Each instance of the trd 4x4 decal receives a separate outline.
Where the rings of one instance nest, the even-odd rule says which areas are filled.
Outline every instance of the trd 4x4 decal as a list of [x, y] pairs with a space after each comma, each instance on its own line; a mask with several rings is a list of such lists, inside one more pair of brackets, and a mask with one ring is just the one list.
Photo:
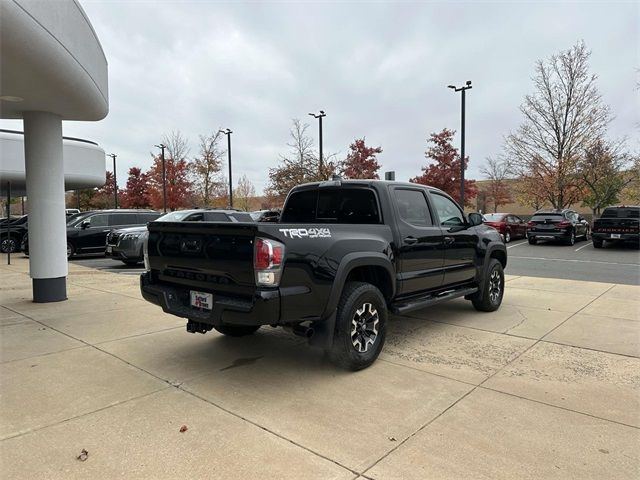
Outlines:
[[329, 228], [295, 228], [291, 229], [278, 229], [288, 238], [331, 238], [331, 233]]

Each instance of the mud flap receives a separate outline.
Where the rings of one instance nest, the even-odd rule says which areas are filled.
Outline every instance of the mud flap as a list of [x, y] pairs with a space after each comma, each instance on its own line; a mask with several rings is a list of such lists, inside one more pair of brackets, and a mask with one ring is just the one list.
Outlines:
[[312, 325], [314, 332], [313, 336], [309, 340], [309, 345], [319, 347], [325, 349], [331, 348], [334, 338], [336, 319], [336, 310], [326, 319], [313, 322]]

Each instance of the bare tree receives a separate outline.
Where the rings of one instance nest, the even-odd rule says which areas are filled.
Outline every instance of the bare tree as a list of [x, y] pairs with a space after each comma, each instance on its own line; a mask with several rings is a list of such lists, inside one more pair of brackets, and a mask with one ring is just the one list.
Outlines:
[[289, 154], [280, 156], [280, 165], [269, 170], [270, 183], [266, 190], [267, 196], [282, 201], [291, 188], [302, 183], [325, 180], [335, 173], [338, 167], [334, 160], [337, 154], [332, 154], [327, 156], [320, 171], [319, 157], [313, 147], [313, 139], [306, 134], [310, 124], [304, 124], [298, 119], [294, 119], [290, 132], [291, 141], [287, 144], [291, 149]]
[[510, 201], [511, 197], [510, 190], [507, 181], [510, 167], [506, 161], [502, 159], [496, 159], [489, 157], [485, 166], [481, 167], [480, 171], [489, 181], [486, 191], [488, 198], [493, 204], [495, 213], [498, 209], [500, 205], [504, 205]]
[[189, 153], [188, 143], [186, 139], [179, 130], [177, 131], [173, 131], [169, 134], [163, 135], [162, 143], [166, 146], [167, 154], [166, 158], [176, 161], [186, 160]]
[[563, 208], [579, 200], [581, 193], [581, 182], [577, 170], [579, 158], [597, 139], [602, 138], [610, 120], [609, 107], [603, 104], [596, 85], [596, 75], [590, 74], [588, 62], [590, 54], [583, 42], [578, 42], [575, 46], [545, 61], [537, 61], [533, 79], [535, 92], [526, 96], [520, 110], [524, 117], [524, 121], [515, 133], [510, 134], [506, 140], [505, 149], [514, 173], [528, 178], [535, 191], [540, 191], [540, 185], [534, 185], [538, 178], [545, 186], [547, 199], [555, 208]]
[[251, 182], [246, 175], [242, 175], [238, 182], [237, 186], [234, 190], [234, 203], [236, 207], [246, 211], [250, 210], [250, 208], [252, 201], [256, 195], [255, 188]]
[[190, 165], [191, 175], [193, 179], [195, 193], [200, 204], [204, 207], [209, 207], [213, 206], [214, 198], [220, 189], [222, 162], [223, 157], [226, 153], [220, 146], [223, 134], [218, 129], [216, 132], [208, 135], [200, 135], [200, 151], [198, 156], [194, 158]]

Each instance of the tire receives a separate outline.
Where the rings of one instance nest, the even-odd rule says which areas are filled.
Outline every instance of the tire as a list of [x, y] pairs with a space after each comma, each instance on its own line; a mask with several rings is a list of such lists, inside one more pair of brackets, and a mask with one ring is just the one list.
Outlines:
[[486, 312], [491, 312], [496, 310], [500, 307], [504, 293], [504, 273], [502, 265], [497, 259], [492, 258], [488, 266], [486, 275], [481, 286], [481, 294], [475, 298], [472, 298], [472, 304], [476, 310]]
[[128, 266], [135, 266], [142, 262], [138, 260], [122, 260], [123, 263]]
[[8, 238], [5, 236], [0, 239], [0, 252], [5, 253], [14, 253], [18, 251], [19, 244], [16, 238], [12, 236]]
[[71, 259], [75, 254], [75, 247], [69, 242], [67, 242], [67, 259]]
[[221, 326], [214, 326], [214, 329], [223, 334], [227, 336], [236, 337], [240, 337], [250, 335], [256, 332], [260, 327], [260, 325], [223, 325]]
[[534, 237], [530, 236], [529, 238], [528, 236], [528, 243], [531, 245], [536, 245], [537, 243], [537, 239]]
[[597, 240], [593, 238], [592, 239], [593, 247], [596, 248], [602, 248], [604, 243], [603, 240]]
[[349, 282], [345, 286], [338, 304], [336, 316], [336, 323], [332, 347], [328, 351], [329, 357], [334, 364], [342, 368], [353, 371], [361, 370], [371, 365], [378, 357], [383, 347], [386, 337], [387, 307], [384, 297], [376, 287], [368, 283], [360, 282]]
[[505, 244], [510, 242], [511, 240], [511, 232], [508, 230], [507, 230], [504, 237], [504, 242]]
[[575, 245], [576, 241], [576, 237], [575, 232], [576, 231], [572, 230], [568, 239], [565, 240], [565, 243], [570, 246], [571, 246]]

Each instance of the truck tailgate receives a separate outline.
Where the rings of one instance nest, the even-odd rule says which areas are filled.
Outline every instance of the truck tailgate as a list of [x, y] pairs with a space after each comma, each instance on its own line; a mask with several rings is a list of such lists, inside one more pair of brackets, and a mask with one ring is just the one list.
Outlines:
[[245, 296], [251, 296], [256, 288], [253, 266], [253, 246], [257, 228], [255, 224], [245, 223], [183, 222], [154, 222], [149, 225], [148, 253], [150, 268], [159, 282], [189, 286], [194, 289]]

